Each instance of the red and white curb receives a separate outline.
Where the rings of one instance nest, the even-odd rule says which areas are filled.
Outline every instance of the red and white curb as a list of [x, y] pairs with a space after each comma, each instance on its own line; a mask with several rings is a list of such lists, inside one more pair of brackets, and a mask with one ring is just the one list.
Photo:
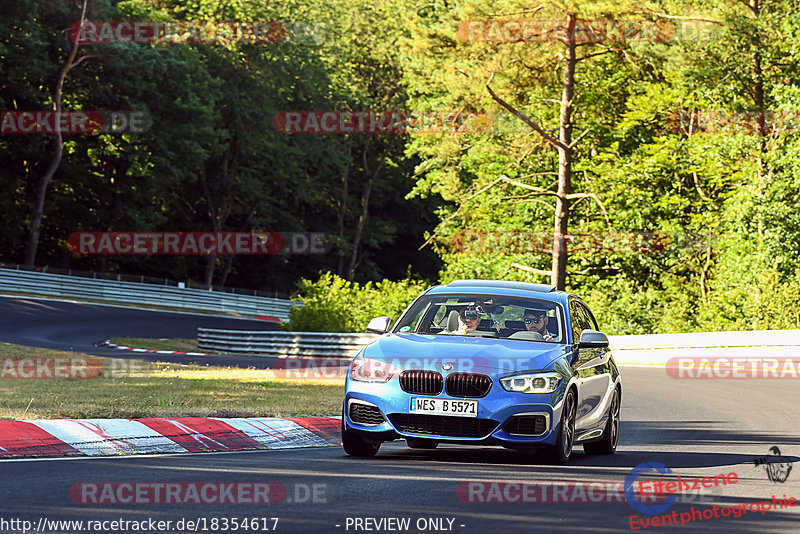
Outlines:
[[141, 353], [171, 354], [198, 356], [213, 356], [213, 354], [194, 352], [168, 351], [148, 349], [136, 348], [118, 345], [110, 342], [110, 340], [105, 340], [95, 344], [96, 347], [102, 347]]
[[94, 456], [169, 453], [181, 453], [312, 447], [340, 444], [340, 419], [333, 417], [249, 418], [217, 418], [184, 417], [176, 418], [108, 419], [25, 420], [0, 421], [0, 458], [51, 456]]

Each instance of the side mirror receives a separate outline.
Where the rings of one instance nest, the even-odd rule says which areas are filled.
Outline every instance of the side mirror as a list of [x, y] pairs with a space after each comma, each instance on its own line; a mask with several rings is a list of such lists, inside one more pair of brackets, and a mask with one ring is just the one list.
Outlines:
[[589, 329], [584, 329], [581, 334], [579, 342], [578, 348], [606, 348], [610, 345], [607, 337], [604, 333]]
[[390, 317], [386, 316], [374, 317], [376, 318], [371, 319], [367, 327], [367, 332], [378, 334], [384, 334], [388, 332], [391, 325], [391, 321]]

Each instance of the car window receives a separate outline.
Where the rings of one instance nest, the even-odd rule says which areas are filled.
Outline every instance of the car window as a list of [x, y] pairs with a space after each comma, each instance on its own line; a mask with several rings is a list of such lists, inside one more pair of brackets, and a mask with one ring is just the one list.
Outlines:
[[417, 326], [423, 319], [427, 315], [433, 314], [436, 310], [431, 310], [429, 301], [421, 306], [416, 305], [410, 310], [406, 314], [404, 318], [409, 329], [410, 330], [416, 330]]
[[445, 335], [456, 335], [505, 338], [564, 343], [564, 315], [561, 306], [555, 302], [538, 299], [490, 295], [462, 294], [439, 294], [422, 296], [400, 320], [394, 332]]
[[599, 331], [597, 323], [593, 315], [589, 309], [586, 305], [580, 302], [579, 306], [583, 311], [583, 312], [586, 317], [588, 326], [587, 327], [594, 330]]
[[569, 304], [570, 312], [570, 316], [573, 335], [573, 342], [578, 344], [581, 334], [584, 329], [592, 329], [592, 324], [586, 309], [576, 300], [572, 299]]
[[439, 307], [436, 312], [433, 318], [433, 322], [440, 325], [445, 317], [446, 307]]

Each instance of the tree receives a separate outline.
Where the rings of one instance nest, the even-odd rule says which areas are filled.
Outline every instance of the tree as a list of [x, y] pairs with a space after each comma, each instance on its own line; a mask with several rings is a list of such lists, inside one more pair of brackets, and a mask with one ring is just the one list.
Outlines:
[[[47, 168], [39, 179], [34, 192], [34, 204], [32, 212], [29, 234], [25, 250], [24, 265], [28, 267], [33, 267], [35, 263], [45, 205], [45, 201], [48, 185], [60, 166], [63, 153], [63, 138], [60, 130], [54, 134], [55, 146], [52, 158]], [[79, 39], [71, 45], [67, 45], [70, 49], [58, 73], [52, 97], [52, 108], [57, 114], [62, 112], [62, 105], [64, 86], [67, 76], [71, 70], [92, 56], [87, 54], [78, 57]], [[81, 28], [86, 18], [87, 0], [83, 0], [79, 19]]]

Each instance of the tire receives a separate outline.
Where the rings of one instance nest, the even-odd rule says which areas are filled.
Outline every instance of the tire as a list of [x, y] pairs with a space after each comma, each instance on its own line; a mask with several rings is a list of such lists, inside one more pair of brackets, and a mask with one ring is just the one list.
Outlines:
[[344, 416], [343, 412], [341, 427], [341, 436], [343, 449], [347, 455], [358, 457], [371, 457], [376, 455], [380, 447], [380, 443], [372, 443], [367, 441], [362, 437], [345, 429]]
[[571, 456], [574, 444], [575, 431], [576, 397], [573, 389], [569, 389], [564, 400], [556, 445], [549, 447], [546, 451], [547, 456], [552, 462], [560, 464], [567, 464]]
[[430, 450], [435, 449], [438, 445], [437, 441], [421, 438], [406, 438], [407, 446], [413, 449], [419, 449]]
[[594, 442], [583, 444], [584, 451], [588, 454], [603, 455], [615, 453], [618, 441], [620, 424], [620, 393], [619, 388], [615, 388], [609, 413], [609, 417], [601, 440]]

